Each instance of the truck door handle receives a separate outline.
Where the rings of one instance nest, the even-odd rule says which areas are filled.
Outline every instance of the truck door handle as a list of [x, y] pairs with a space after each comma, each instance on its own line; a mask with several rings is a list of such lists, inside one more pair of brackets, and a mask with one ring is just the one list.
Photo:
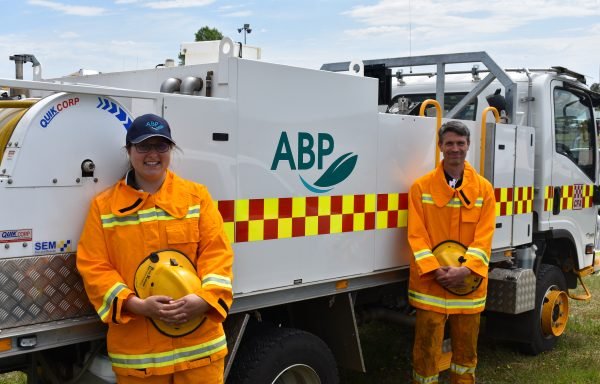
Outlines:
[[600, 205], [600, 186], [598, 185], [594, 185], [593, 192], [593, 204], [596, 205]]
[[554, 186], [553, 197], [553, 214], [557, 216], [560, 212], [561, 208], [561, 196], [562, 188], [559, 186], [555, 187]]

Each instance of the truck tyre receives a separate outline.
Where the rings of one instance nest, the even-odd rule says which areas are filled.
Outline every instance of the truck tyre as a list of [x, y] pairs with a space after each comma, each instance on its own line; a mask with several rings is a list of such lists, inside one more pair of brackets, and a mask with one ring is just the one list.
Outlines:
[[530, 314], [527, 320], [528, 334], [532, 336], [528, 343], [523, 345], [523, 352], [532, 355], [537, 355], [545, 351], [553, 349], [560, 335], [565, 328], [568, 317], [568, 298], [566, 294], [567, 287], [565, 277], [559, 268], [553, 265], [545, 264], [541, 264], [537, 274], [535, 308]]
[[339, 382], [337, 367], [333, 354], [325, 343], [315, 335], [298, 329], [272, 327], [263, 329], [256, 332], [247, 340], [243, 340], [240, 349], [236, 355], [232, 370], [227, 380], [227, 384], [335, 384]]

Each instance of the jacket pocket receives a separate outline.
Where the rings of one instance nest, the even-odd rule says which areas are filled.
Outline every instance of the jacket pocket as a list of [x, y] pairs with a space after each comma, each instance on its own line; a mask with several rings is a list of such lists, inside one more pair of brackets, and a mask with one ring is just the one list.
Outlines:
[[168, 247], [183, 252], [195, 265], [196, 254], [198, 250], [200, 237], [199, 234], [199, 229], [196, 221], [194, 219], [193, 223], [189, 222], [176, 222], [168, 223], [165, 228], [166, 230]]
[[199, 230], [197, 225], [192, 225], [184, 223], [170, 223], [166, 226], [167, 240], [169, 245], [183, 244], [188, 243], [198, 243], [199, 239]]
[[481, 208], [475, 207], [474, 207], [470, 209], [466, 209], [466, 208], [461, 210], [462, 221], [466, 223], [476, 223], [479, 221], [481, 212]]

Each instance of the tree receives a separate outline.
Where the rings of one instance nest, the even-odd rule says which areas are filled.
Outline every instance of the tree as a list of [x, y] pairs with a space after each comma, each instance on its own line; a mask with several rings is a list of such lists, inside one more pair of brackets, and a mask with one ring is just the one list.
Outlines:
[[223, 34], [218, 30], [215, 28], [211, 28], [207, 26], [204, 26], [195, 33], [195, 41], [209, 41], [220, 40], [223, 38]]
[[[223, 34], [219, 30], [215, 28], [211, 28], [208, 26], [204, 26], [198, 30], [195, 34], [195, 42], [204, 41], [209, 41], [220, 40], [223, 38]], [[178, 57], [180, 66], [185, 64], [185, 55], [181, 52]]]

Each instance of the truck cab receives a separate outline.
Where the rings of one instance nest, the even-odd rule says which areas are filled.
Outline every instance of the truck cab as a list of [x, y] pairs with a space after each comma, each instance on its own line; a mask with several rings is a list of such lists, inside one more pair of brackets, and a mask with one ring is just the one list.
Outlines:
[[[591, 297], [581, 278], [600, 269], [595, 254], [598, 212], [598, 148], [594, 108], [600, 105], [598, 94], [589, 90], [584, 76], [563, 67], [553, 67], [546, 69], [501, 69], [484, 51], [408, 58], [364, 60], [364, 73], [379, 79], [379, 83], [392, 82], [390, 90], [380, 86], [380, 111], [392, 114], [438, 116], [447, 119], [471, 120], [481, 124], [481, 130], [472, 131], [471, 150], [475, 152], [474, 166], [494, 185], [497, 203], [496, 209], [497, 219], [490, 270], [490, 282], [486, 307], [487, 325], [497, 337], [524, 342], [526, 352], [534, 354], [551, 349], [564, 329], [568, 315], [568, 299], [586, 300]], [[500, 304], [507, 292], [500, 293], [510, 279], [526, 286], [524, 275], [535, 273], [535, 303], [530, 304], [533, 311], [510, 308]], [[322, 69], [344, 71], [347, 63], [325, 64]], [[448, 70], [449, 66], [474, 64], [470, 70]], [[526, 300], [517, 287], [511, 296]], [[497, 109], [496, 123], [489, 123], [494, 117], [489, 106]], [[572, 293], [579, 284], [584, 294]], [[545, 318], [543, 312], [557, 314], [552, 318]], [[426, 108], [437, 103], [440, 109]]]

